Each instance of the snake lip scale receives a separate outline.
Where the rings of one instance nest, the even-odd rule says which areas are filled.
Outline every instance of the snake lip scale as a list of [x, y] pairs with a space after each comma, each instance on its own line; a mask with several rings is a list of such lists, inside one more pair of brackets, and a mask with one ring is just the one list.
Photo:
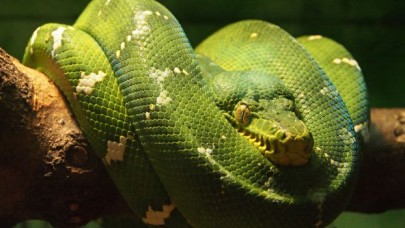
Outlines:
[[[266, 157], [273, 161], [274, 163], [284, 165], [302, 165], [308, 162], [309, 157], [313, 147], [312, 136], [308, 140], [311, 142], [304, 142], [304, 139], [298, 137], [290, 136], [285, 136], [285, 131], [275, 135], [281, 135], [281, 137], [274, 137], [257, 136], [253, 133], [250, 133], [242, 129], [238, 129], [238, 132], [248, 140], [252, 144]], [[276, 153], [286, 153], [289, 149], [291, 152], [286, 156], [296, 156], [292, 158], [282, 158], [283, 155], [279, 155]], [[294, 163], [290, 163], [290, 160], [296, 162]]]
[[295, 38], [276, 25], [261, 20], [245, 20], [228, 25], [208, 37], [196, 47], [192, 48], [180, 24], [167, 8], [153, 0], [92, 0], [73, 25], [49, 23], [36, 29], [28, 43], [22, 63], [46, 74], [62, 91], [86, 137], [94, 150], [103, 161], [113, 181], [138, 218], [148, 226], [190, 227], [324, 227], [335, 219], [344, 209], [353, 191], [360, 162], [359, 150], [363, 142], [367, 140], [368, 118], [367, 92], [360, 66], [344, 47], [331, 39], [317, 35]]

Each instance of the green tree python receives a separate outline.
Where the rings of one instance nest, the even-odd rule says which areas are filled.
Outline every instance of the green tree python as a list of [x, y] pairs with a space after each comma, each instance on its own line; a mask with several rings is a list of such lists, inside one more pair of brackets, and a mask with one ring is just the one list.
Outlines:
[[359, 148], [367, 133], [368, 115], [365, 84], [359, 66], [345, 48], [331, 40], [320, 36], [311, 36], [295, 39], [279, 27], [263, 21], [253, 20], [242, 21], [229, 25], [210, 36], [193, 50], [176, 18], [164, 7], [153, 0], [93, 0], [72, 26], [52, 23], [41, 26], [33, 34], [27, 46], [23, 61], [28, 66], [35, 68], [49, 76], [63, 93], [70, 105], [78, 122], [93, 148], [103, 160], [108, 171], [120, 191], [136, 215], [148, 226], [195, 227], [323, 227], [332, 221], [345, 207], [351, 195], [360, 162]]

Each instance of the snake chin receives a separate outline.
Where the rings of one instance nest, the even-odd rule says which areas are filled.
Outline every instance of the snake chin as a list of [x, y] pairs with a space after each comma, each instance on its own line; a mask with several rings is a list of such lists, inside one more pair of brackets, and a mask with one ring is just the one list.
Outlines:
[[260, 153], [274, 164], [284, 166], [301, 166], [308, 163], [314, 144], [312, 136], [309, 130], [301, 119], [299, 118], [300, 114], [296, 111], [295, 104], [295, 100], [292, 94], [280, 79], [271, 74], [261, 71], [256, 70], [236, 71], [225, 71], [209, 59], [199, 56], [199, 60], [205, 70], [204, 78], [211, 87], [208, 87], [216, 104], [223, 112], [226, 118], [236, 130], [254, 146]]
[[272, 162], [277, 165], [284, 166], [300, 166], [304, 165], [308, 163], [314, 145], [312, 136], [306, 127], [302, 135], [297, 135], [283, 129], [278, 129], [274, 131], [270, 134], [260, 133], [254, 133], [242, 128], [238, 128], [237, 130], [241, 136], [242, 136], [247, 140], [260, 151], [263, 156], [264, 156]]
[[256, 101], [249, 99], [242, 99], [236, 106], [232, 115], [228, 115], [228, 119], [232, 124], [236, 130], [254, 146], [255, 146], [260, 153], [274, 164], [282, 166], [301, 166], [307, 164], [313, 149], [314, 141], [311, 133], [303, 121], [299, 119], [294, 111], [294, 102], [283, 97], [280, 97], [272, 100], [264, 100]]

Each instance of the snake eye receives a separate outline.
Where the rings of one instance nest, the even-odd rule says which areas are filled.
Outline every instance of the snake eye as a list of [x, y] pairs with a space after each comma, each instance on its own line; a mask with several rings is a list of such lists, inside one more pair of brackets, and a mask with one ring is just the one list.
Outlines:
[[236, 120], [241, 124], [246, 124], [250, 121], [251, 111], [249, 107], [246, 103], [240, 103], [236, 108], [234, 113], [235, 117]]

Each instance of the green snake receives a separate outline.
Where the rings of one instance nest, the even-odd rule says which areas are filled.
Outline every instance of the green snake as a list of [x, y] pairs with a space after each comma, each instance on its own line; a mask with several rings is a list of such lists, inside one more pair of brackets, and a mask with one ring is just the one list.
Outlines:
[[176, 18], [163, 6], [152, 0], [92, 0], [73, 26], [52, 23], [41, 26], [33, 33], [25, 52], [23, 63], [45, 73], [61, 90], [69, 103], [79, 124], [92, 147], [103, 160], [108, 171], [123, 196], [138, 217], [148, 226], [197, 227], [322, 227], [330, 223], [345, 207], [351, 196], [360, 162], [359, 148], [367, 133], [368, 115], [365, 84], [358, 64], [342, 46], [329, 39], [319, 36], [312, 36], [295, 39], [279, 27], [263, 21], [249, 20], [229, 25], [209, 37], [193, 50]]

